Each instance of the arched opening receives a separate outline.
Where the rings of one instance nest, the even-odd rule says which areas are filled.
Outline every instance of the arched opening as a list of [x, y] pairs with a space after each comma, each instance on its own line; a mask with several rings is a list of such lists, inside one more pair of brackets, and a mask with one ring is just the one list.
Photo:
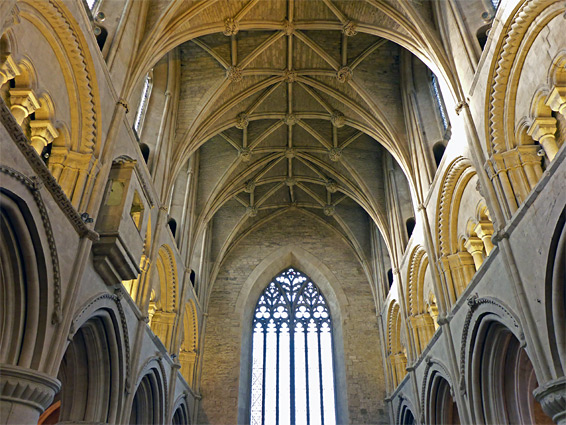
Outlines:
[[170, 218], [167, 223], [170, 230], [172, 234], [173, 238], [177, 237], [176, 236], [176, 232], [177, 224], [175, 219], [171, 218]]
[[552, 239], [548, 258], [546, 278], [546, 290], [545, 299], [547, 324], [550, 340], [550, 346], [555, 364], [564, 371], [566, 368], [566, 260], [566, 208], [561, 214]]
[[442, 159], [445, 152], [446, 147], [444, 143], [445, 142], [438, 142], [432, 147], [435, 163], [438, 168], [440, 164]]
[[443, 425], [453, 425], [460, 424], [460, 417], [456, 403], [452, 395], [452, 391], [447, 380], [439, 374], [435, 372], [431, 378], [431, 384], [429, 388], [428, 421], [425, 423]]
[[145, 425], [147, 424], [156, 425], [164, 423], [164, 403], [163, 382], [160, 373], [156, 368], [152, 368], [141, 380], [136, 391], [133, 402], [129, 421], [130, 425]]
[[416, 223], [414, 217], [411, 217], [406, 220], [406, 227], [408, 238], [410, 239], [414, 230]]
[[60, 413], [60, 421], [81, 422], [93, 422], [114, 423], [119, 417], [119, 409], [123, 386], [121, 382], [122, 370], [120, 338], [115, 317], [109, 310], [104, 309], [99, 311], [76, 332], [68, 346], [60, 366], [58, 377], [62, 384], [60, 395], [61, 404]]
[[189, 423], [189, 415], [187, 407], [185, 403], [181, 403], [177, 408], [174, 413], [172, 419], [172, 425], [188, 425]]
[[541, 405], [534, 400], [533, 392], [538, 386], [537, 380], [534, 369], [526, 352], [519, 341], [510, 330], [500, 323], [495, 321], [486, 321], [479, 326], [474, 360], [473, 367], [477, 374], [478, 390], [481, 399], [477, 400], [474, 404], [483, 423], [526, 424], [552, 424], [553, 422], [543, 411]]
[[389, 286], [389, 288], [391, 288], [393, 284], [394, 279], [393, 278], [393, 272], [391, 268], [387, 271], [387, 278]]
[[336, 424], [334, 384], [334, 364], [332, 344], [332, 322], [329, 309], [324, 297], [318, 288], [307, 276], [293, 268], [288, 268], [272, 279], [260, 296], [255, 309], [253, 321], [252, 356], [251, 412], [251, 423], [280, 423], [284, 424], [309, 423], [309, 418], [316, 418], [319, 424]]
[[140, 146], [141, 153], [145, 163], [147, 164], [149, 159], [150, 151], [150, 147], [145, 143], [141, 143]]
[[398, 423], [401, 425], [414, 425], [415, 423], [414, 415], [411, 411], [408, 406], [404, 405], [403, 405], [400, 412], [399, 421]]
[[24, 200], [4, 189], [0, 189], [0, 353], [0, 363], [16, 365], [37, 369], [46, 332], [47, 316], [47, 308], [49, 297], [46, 265], [41, 240], [32, 215]]
[[108, 36], [108, 31], [102, 26], [98, 26], [98, 25], [94, 27], [94, 33], [96, 37], [96, 40], [100, 50], [102, 51], [103, 49]]
[[39, 416], [38, 425], [53, 425], [58, 424], [60, 420], [61, 406], [61, 402], [59, 398], [59, 394], [55, 397], [55, 401]]

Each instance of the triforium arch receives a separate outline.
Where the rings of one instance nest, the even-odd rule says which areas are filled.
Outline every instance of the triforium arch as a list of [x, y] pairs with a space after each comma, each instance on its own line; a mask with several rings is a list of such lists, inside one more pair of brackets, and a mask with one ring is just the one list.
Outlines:
[[551, 241], [547, 265], [545, 287], [545, 305], [548, 337], [555, 369], [558, 375], [563, 374], [566, 369], [566, 287], [563, 283], [566, 282], [566, 207], [560, 216], [553, 235]]
[[124, 320], [120, 297], [113, 295], [105, 294], [89, 301], [72, 322], [70, 340], [59, 367], [58, 378], [62, 384], [61, 391], [56, 400], [60, 401], [60, 421], [115, 422], [120, 420], [124, 399], [124, 390], [128, 384], [127, 379], [129, 375], [129, 339], [127, 335], [128, 330], [123, 328]]
[[416, 347], [418, 355], [420, 355], [431, 339], [437, 327], [436, 321], [438, 313], [432, 286], [430, 282], [425, 282], [425, 276], [429, 268], [429, 263], [427, 254], [422, 246], [416, 246], [412, 252], [409, 261], [407, 281], [406, 299], [407, 313]]
[[396, 425], [416, 425], [416, 418], [415, 411], [412, 404], [406, 397], [403, 393], [400, 397], [401, 401], [398, 408], [396, 418]]
[[404, 332], [403, 320], [399, 303], [394, 299], [389, 306], [387, 317], [387, 350], [390, 375], [390, 381], [392, 385], [392, 389], [396, 388], [401, 382], [406, 375], [407, 357], [406, 336]]
[[165, 423], [167, 412], [167, 381], [160, 364], [161, 360], [154, 359], [149, 361], [143, 369], [137, 384], [130, 412], [128, 423], [132, 425], [138, 425], [147, 424], [156, 425]]
[[[492, 181], [499, 192], [504, 210], [509, 218], [521, 206], [542, 175], [541, 165], [545, 166], [553, 160], [565, 136], [557, 132], [557, 118], [563, 121], [565, 112], [564, 103], [565, 99], [563, 73], [556, 78], [557, 64], [564, 63], [564, 46], [557, 42], [546, 45], [542, 35], [545, 29], [554, 30], [560, 28], [562, 11], [561, 3], [538, 0], [525, 1], [509, 15], [503, 26], [506, 35], [500, 38], [493, 58], [488, 81], [494, 81], [486, 92], [486, 107], [485, 112], [487, 151], [490, 157], [486, 167]], [[544, 61], [532, 59], [532, 52], [543, 46], [546, 53]], [[526, 102], [522, 98], [526, 95], [532, 98]]]
[[186, 381], [190, 386], [194, 385], [195, 370], [199, 351], [199, 326], [196, 305], [192, 299], [185, 303], [182, 321], [182, 329], [181, 342], [179, 356], [179, 361], [181, 365], [181, 372]]
[[[479, 191], [479, 183], [474, 169], [469, 160], [459, 157], [452, 161], [444, 175], [437, 203], [436, 233], [440, 267], [443, 277], [443, 292], [447, 305], [453, 305], [469, 283], [476, 272], [493, 248], [491, 237], [494, 230], [484, 199]], [[476, 185], [471, 184], [472, 179], [477, 181]]]
[[461, 418], [458, 406], [455, 397], [456, 389], [445, 365], [439, 361], [428, 358], [426, 360], [425, 376], [423, 377], [421, 400], [421, 423], [444, 425], [449, 425], [461, 423]]
[[187, 405], [186, 396], [185, 394], [182, 394], [176, 401], [173, 405], [172, 416], [172, 425], [188, 425], [192, 422], [190, 420], [189, 409]]
[[536, 373], [525, 345], [523, 330], [517, 318], [498, 300], [490, 298], [479, 298], [472, 296], [468, 301], [469, 311], [466, 317], [467, 326], [462, 338], [460, 389], [468, 394], [473, 423], [483, 424], [498, 423], [518, 423], [549, 424], [554, 422], [543, 412], [541, 405], [534, 399], [533, 392], [538, 386]]
[[[60, 296], [54, 289], [59, 282], [54, 280], [59, 278], [57, 253], [53, 246], [46, 247], [45, 243], [52, 235], [48, 218], [44, 214], [42, 226], [34, 219], [34, 214], [27, 205], [34, 198], [40, 207], [45, 208], [37, 189], [33, 189], [33, 198], [25, 200], [3, 186], [0, 190], [1, 241], [0, 246], [2, 256], [0, 282], [2, 290], [2, 317], [0, 323], [1, 338], [0, 363], [38, 369], [45, 368], [43, 355], [48, 323], [57, 323], [60, 316], [54, 310], [54, 294]], [[32, 183], [26, 176], [19, 176], [23, 182], [33, 187]]]
[[154, 299], [150, 301], [151, 328], [161, 340], [167, 349], [171, 349], [174, 338], [173, 332], [178, 310], [178, 302], [179, 295], [177, 267], [175, 258], [172, 250], [168, 245], [164, 245], [159, 248], [156, 260], [154, 264], [156, 281], [153, 286], [156, 295]]
[[[5, 60], [11, 72], [2, 72], [2, 84], [13, 78], [17, 81], [26, 68], [20, 65], [26, 61], [36, 69], [37, 79], [35, 85], [15, 84], [14, 88], [8, 90], [7, 100], [20, 125], [24, 124], [39, 155], [49, 146], [46, 158], [50, 170], [75, 207], [84, 210], [89, 209], [89, 198], [99, 169], [98, 158], [101, 151], [100, 118], [101, 111], [98, 84], [93, 62], [86, 39], [73, 15], [61, 1], [55, 0], [37, 2], [22, 0], [15, 5], [17, 18], [11, 27], [5, 30], [18, 40]], [[38, 50], [29, 46], [30, 41], [45, 48], [42, 58], [24, 56], [25, 52]], [[40, 102], [42, 96], [52, 98], [52, 108], [48, 108]], [[34, 33], [36, 37], [25, 37], [25, 33]]]
[[[339, 282], [329, 268], [319, 259], [303, 248], [296, 246], [285, 246], [267, 256], [251, 273], [242, 287], [236, 303], [235, 310], [241, 318], [242, 338], [240, 362], [240, 374], [238, 404], [238, 423], [248, 423], [250, 416], [251, 387], [252, 333], [252, 324], [254, 311], [259, 297], [270, 281], [282, 271], [291, 267], [300, 270], [311, 278], [325, 298], [332, 317], [333, 335], [332, 342], [334, 361], [334, 382], [335, 388], [346, 388], [346, 373], [344, 365], [344, 357], [343, 334], [342, 326], [347, 317], [348, 300]], [[348, 423], [349, 415], [347, 401], [347, 394], [343, 391], [336, 393], [335, 399], [336, 411], [336, 423]]]

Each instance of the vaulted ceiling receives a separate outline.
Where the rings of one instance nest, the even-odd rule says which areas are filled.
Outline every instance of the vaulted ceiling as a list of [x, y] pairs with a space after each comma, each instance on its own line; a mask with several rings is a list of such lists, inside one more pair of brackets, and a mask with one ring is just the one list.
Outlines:
[[410, 204], [411, 159], [402, 104], [400, 61], [401, 52], [406, 49], [426, 63], [442, 63], [442, 55], [435, 44], [428, 2], [412, 1], [391, 2], [371, 0], [209, 0], [205, 1], [155, 2], [149, 12], [141, 59], [150, 64], [170, 50], [177, 47], [181, 65], [173, 170], [179, 171], [196, 152], [199, 157], [199, 184], [196, 205], [196, 239], [209, 223], [213, 223], [212, 258], [219, 261], [232, 245], [258, 224], [272, 220], [275, 226], [278, 214], [298, 208], [336, 229], [350, 244], [364, 263], [369, 251], [370, 222], [377, 224], [387, 240], [388, 229], [385, 173], [396, 173], [399, 201]]

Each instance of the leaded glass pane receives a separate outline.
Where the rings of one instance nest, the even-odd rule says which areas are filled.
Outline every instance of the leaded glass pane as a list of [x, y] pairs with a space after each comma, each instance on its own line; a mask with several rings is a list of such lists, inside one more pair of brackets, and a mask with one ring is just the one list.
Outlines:
[[309, 278], [292, 267], [277, 276], [271, 281], [259, 298], [254, 315], [253, 327], [252, 352], [251, 424], [294, 425], [298, 424], [313, 425], [335, 424], [335, 411], [332, 352], [332, 329], [330, 315], [325, 299], [316, 286]]

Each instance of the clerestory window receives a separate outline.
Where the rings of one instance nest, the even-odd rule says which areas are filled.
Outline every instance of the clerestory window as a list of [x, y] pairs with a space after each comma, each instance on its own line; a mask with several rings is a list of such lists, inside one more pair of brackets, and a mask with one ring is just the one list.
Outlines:
[[139, 140], [145, 118], [153, 84], [152, 81], [152, 71], [149, 72], [145, 78], [144, 83], [142, 90], [141, 97], [137, 111], [134, 120], [133, 128]]
[[328, 306], [324, 297], [318, 288], [307, 276], [292, 267], [282, 272], [271, 281], [260, 296], [255, 309], [253, 322], [251, 403], [251, 425], [324, 425], [336, 423], [332, 337], [332, 323]]
[[448, 116], [442, 97], [437, 77], [433, 73], [431, 83], [433, 95], [439, 113], [441, 118], [442, 124], [445, 131], [448, 127]]

